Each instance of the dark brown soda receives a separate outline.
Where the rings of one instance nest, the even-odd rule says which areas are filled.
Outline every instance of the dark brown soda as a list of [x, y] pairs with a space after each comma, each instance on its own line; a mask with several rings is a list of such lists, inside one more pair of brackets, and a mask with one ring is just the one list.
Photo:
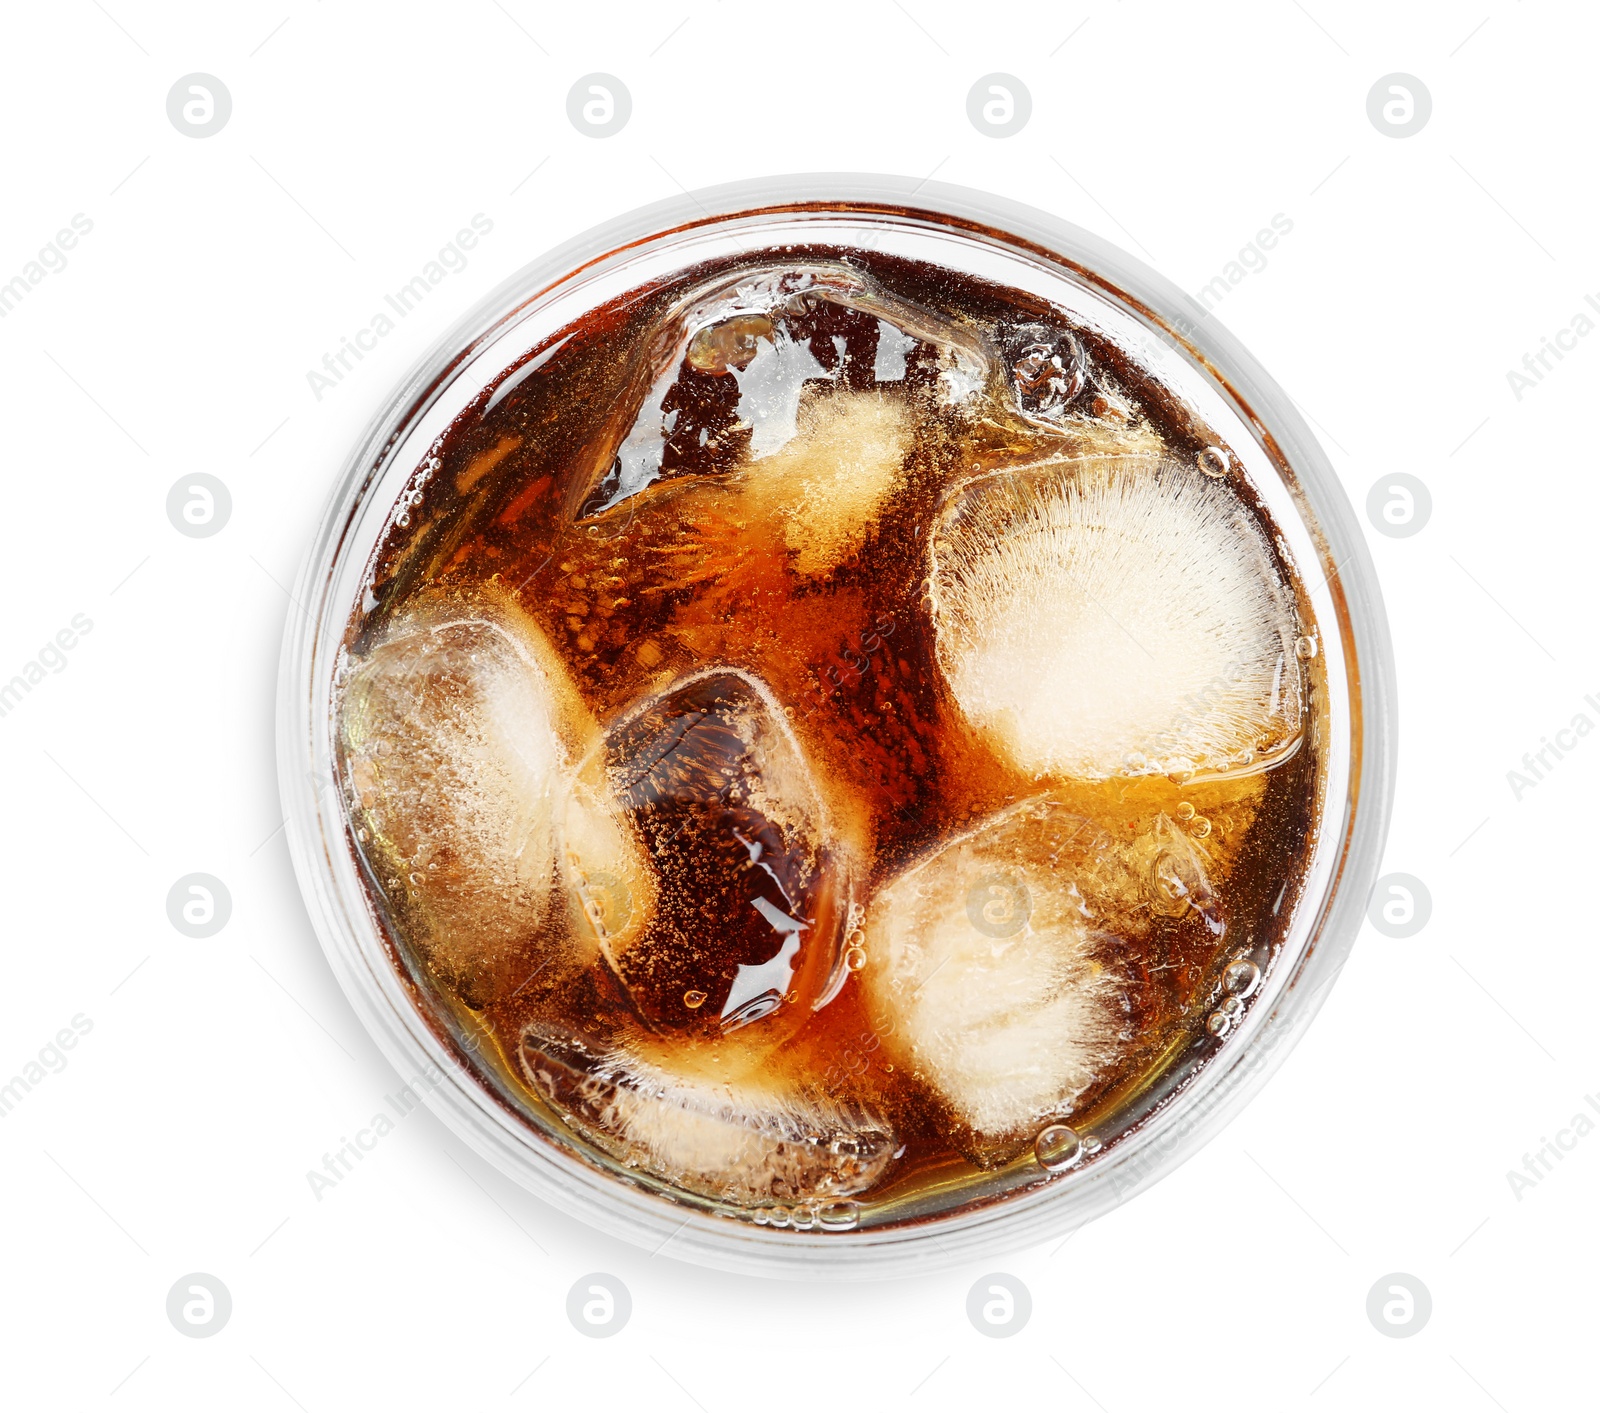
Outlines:
[[[732, 377], [683, 362], [663, 408], [676, 414], [652, 484], [606, 509], [617, 483], [612, 455], [644, 391], [643, 352], [684, 292], [743, 267], [845, 265], [935, 320], [970, 331], [1014, 364], [1046, 328], [1068, 341], [1088, 382], [1076, 395], [1090, 452], [1099, 430], [1189, 461], [1217, 438], [1123, 351], [1041, 299], [960, 274], [866, 250], [817, 246], [762, 250], [698, 268], [600, 307], [526, 355], [543, 361], [530, 377], [509, 368], [439, 440], [427, 493], [378, 547], [371, 583], [377, 609], [353, 617], [346, 645], [359, 655], [416, 596], [448, 589], [508, 593], [545, 633], [601, 727], [620, 721], [668, 684], [715, 667], [748, 674], [769, 688], [831, 800], [848, 802], [845, 824], [865, 850], [863, 897], [936, 846], [1043, 787], [1005, 764], [955, 711], [941, 688], [925, 594], [929, 532], [942, 501], [964, 477], [1038, 457], [1038, 429], [1000, 397], [974, 417], [940, 401], [932, 346], [917, 340], [891, 393], [909, 407], [914, 426], [904, 482], [859, 547], [823, 574], [798, 574], [777, 521], [751, 514], [723, 488], [750, 448]], [[1133, 1040], [1066, 1120], [1095, 1144], [1112, 1145], [1182, 1086], [1221, 1043], [1205, 1021], [1224, 994], [1223, 968], [1243, 957], [1268, 973], [1295, 903], [1317, 815], [1323, 697], [1319, 659], [1304, 664], [1308, 700], [1302, 748], [1279, 766], [1242, 779], [1177, 783], [1162, 776], [1048, 785], [1049, 793], [1116, 839], [1132, 839], [1158, 815], [1201, 822], [1195, 838], [1226, 922], [1220, 932], [1195, 912], [1162, 920], [1121, 958]], [[887, 1220], [906, 1219], [982, 1192], [983, 1173], [958, 1150], [940, 1112], [892, 1061], [884, 1031], [854, 975], [767, 1060], [884, 1114], [906, 1148], [879, 1189], [864, 1196]], [[423, 993], [444, 994], [515, 1101], [541, 1112], [540, 1096], [522, 1086], [514, 1060], [522, 1027], [532, 1019], [630, 1024], [630, 1007], [603, 970], [555, 989], [541, 982], [541, 937], [530, 936], [488, 987], [419, 973]], [[873, 391], [879, 321], [839, 302], [797, 299], [791, 306], [790, 335], [806, 339], [828, 387]], [[690, 991], [696, 970], [755, 958], [729, 925], [729, 936], [708, 925], [665, 985]], [[368, 879], [401, 965], [426, 973], [378, 879]], [[1016, 1183], [1045, 1178], [1027, 1149], [1007, 1169]], [[1276, 546], [1265, 510], [1237, 477], [1234, 490]], [[1313, 621], [1290, 565], [1278, 565], [1307, 625]], [[663, 871], [688, 865], [665, 844], [653, 861]]]

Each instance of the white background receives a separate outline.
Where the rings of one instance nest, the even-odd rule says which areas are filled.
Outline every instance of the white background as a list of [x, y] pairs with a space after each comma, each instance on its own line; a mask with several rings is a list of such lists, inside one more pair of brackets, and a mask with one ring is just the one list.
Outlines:
[[[5, 1259], [0, 1387], [11, 1407], [294, 1408], [569, 1405], [580, 1398], [671, 1408], [960, 1406], [1542, 1409], [1592, 1403], [1599, 1133], [1518, 1200], [1505, 1176], [1597, 1092], [1594, 735], [1518, 801], [1505, 773], [1600, 694], [1593, 609], [1596, 337], [1517, 400], [1505, 375], [1599, 293], [1593, 85], [1599, 23], [1579, 4], [1094, 4], [604, 5], [159, 4], [70, 0], [7, 9], [0, 282], [13, 276], [80, 211], [94, 229], [0, 324], [6, 530], [0, 680], [18, 671], [79, 612], [94, 628], [0, 724], [8, 970], [0, 996], [0, 1081], [81, 1013], [93, 1031], [0, 1122]], [[1367, 531], [1393, 621], [1402, 708], [1398, 807], [1385, 867], [1423, 878], [1435, 901], [1427, 928], [1402, 942], [1366, 929], [1320, 1020], [1249, 1111], [1180, 1171], [1066, 1242], [1001, 1259], [1033, 1294], [1032, 1322], [1013, 1339], [982, 1339], [964, 1312], [979, 1267], [886, 1284], [821, 1288], [728, 1277], [609, 1242], [544, 1208], [471, 1155], [427, 1112], [411, 1117], [320, 1203], [305, 1178], [397, 1085], [335, 986], [302, 907], [281, 834], [271, 736], [279, 642], [291, 583], [339, 464], [376, 405], [442, 329], [515, 268], [596, 222], [680, 190], [775, 171], [869, 169], [990, 189], [1088, 226], [1196, 292], [1280, 212], [1294, 229], [1217, 310], [1312, 418], [1357, 508], [1380, 476], [1406, 470], [1432, 489], [1432, 521], [1408, 540]], [[470, 260], [320, 403], [305, 377], [479, 211], [495, 223]], [[582, 1339], [564, 1315], [567, 1289], [588, 1271], [612, 1272], [633, 1291], [632, 1323], [606, 1344]], [[620, 135], [595, 141], [566, 120], [567, 89], [595, 69], [622, 77], [635, 107]], [[184, 1339], [164, 1314], [173, 1281], [198, 1270], [227, 1283], [234, 1315], [214, 1339]], [[214, 539], [185, 539], [166, 520], [167, 488], [202, 470], [231, 488], [232, 520]], [[234, 915], [209, 941], [179, 935], [164, 910], [173, 880], [199, 870], [226, 881]], [[1384, 1339], [1364, 1313], [1368, 1288], [1394, 1270], [1425, 1282], [1435, 1310], [1416, 1338]], [[1005, 141], [974, 130], [965, 95], [989, 71], [1014, 73], [1033, 93], [1032, 122]], [[167, 120], [168, 88], [194, 70], [221, 77], [235, 106], [220, 134], [193, 141]], [[1422, 133], [1396, 141], [1368, 122], [1367, 90], [1394, 70], [1421, 77], [1435, 105]]]

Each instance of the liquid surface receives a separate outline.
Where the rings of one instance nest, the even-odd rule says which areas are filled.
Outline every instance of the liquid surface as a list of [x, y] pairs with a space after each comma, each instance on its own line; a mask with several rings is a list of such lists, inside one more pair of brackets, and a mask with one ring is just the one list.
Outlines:
[[1317, 628], [1271, 526], [1231, 452], [1187, 405], [1103, 336], [1038, 298], [866, 250], [762, 250], [637, 291], [560, 332], [463, 411], [417, 472], [377, 553], [339, 677], [339, 742], [352, 839], [396, 955], [440, 1025], [528, 1119], [608, 1170], [735, 1218], [824, 1231], [915, 1219], [1069, 1172], [1118, 1142], [1183, 1085], [1238, 1026], [1272, 966], [1316, 824], [1321, 694]]

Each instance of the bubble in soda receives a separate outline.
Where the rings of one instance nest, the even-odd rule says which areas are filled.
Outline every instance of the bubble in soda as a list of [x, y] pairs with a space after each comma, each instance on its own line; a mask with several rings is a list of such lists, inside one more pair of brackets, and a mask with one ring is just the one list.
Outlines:
[[621, 1178], [732, 1219], [826, 1234], [915, 1220], [1090, 1166], [1195, 1075], [1265, 992], [1316, 823], [1323, 660], [1308, 599], [1240, 455], [1137, 355], [1063, 303], [875, 250], [751, 250], [658, 280], [554, 333], [457, 416], [376, 558], [348, 635], [336, 709], [351, 846], [417, 995], [530, 1124]]

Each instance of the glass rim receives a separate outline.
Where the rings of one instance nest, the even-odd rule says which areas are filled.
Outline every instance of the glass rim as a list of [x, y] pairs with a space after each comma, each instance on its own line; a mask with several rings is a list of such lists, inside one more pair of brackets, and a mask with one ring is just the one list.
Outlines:
[[[1101, 1214], [1159, 1179], [1205, 1145], [1255, 1094], [1320, 1009], [1354, 942], [1382, 856], [1393, 795], [1397, 725], [1392, 652], [1378, 581], [1354, 512], [1324, 452], [1293, 404], [1247, 350], [1200, 304], [1140, 261], [1092, 234], [1033, 207], [958, 186], [869, 174], [809, 174], [748, 179], [643, 206], [584, 232], [518, 270], [462, 317], [427, 351], [372, 418], [335, 483], [298, 578], [283, 640], [277, 720], [280, 788], [291, 857], [315, 930], [344, 993], [388, 1059], [443, 1122], [486, 1160], [554, 1206], [624, 1240], [704, 1265], [783, 1278], [895, 1276], [983, 1258], [1046, 1240]], [[1341, 818], [1324, 813], [1320, 829], [1339, 843], [1323, 897], [1303, 897], [1304, 938], [1271, 1003], [1253, 1006], [1244, 1025], [1165, 1107], [1100, 1156], [1044, 1184], [910, 1224], [841, 1232], [779, 1230], [697, 1212], [605, 1173], [541, 1134], [489, 1090], [423, 1012], [383, 941], [349, 851], [333, 759], [327, 686], [351, 605], [336, 593], [340, 571], [371, 549], [355, 534], [355, 521], [388, 470], [388, 454], [481, 351], [511, 326], [579, 282], [709, 227], [782, 218], [873, 217], [948, 231], [1029, 253], [1117, 303], [1214, 383], [1273, 456], [1309, 532], [1338, 619], [1351, 739]]]

